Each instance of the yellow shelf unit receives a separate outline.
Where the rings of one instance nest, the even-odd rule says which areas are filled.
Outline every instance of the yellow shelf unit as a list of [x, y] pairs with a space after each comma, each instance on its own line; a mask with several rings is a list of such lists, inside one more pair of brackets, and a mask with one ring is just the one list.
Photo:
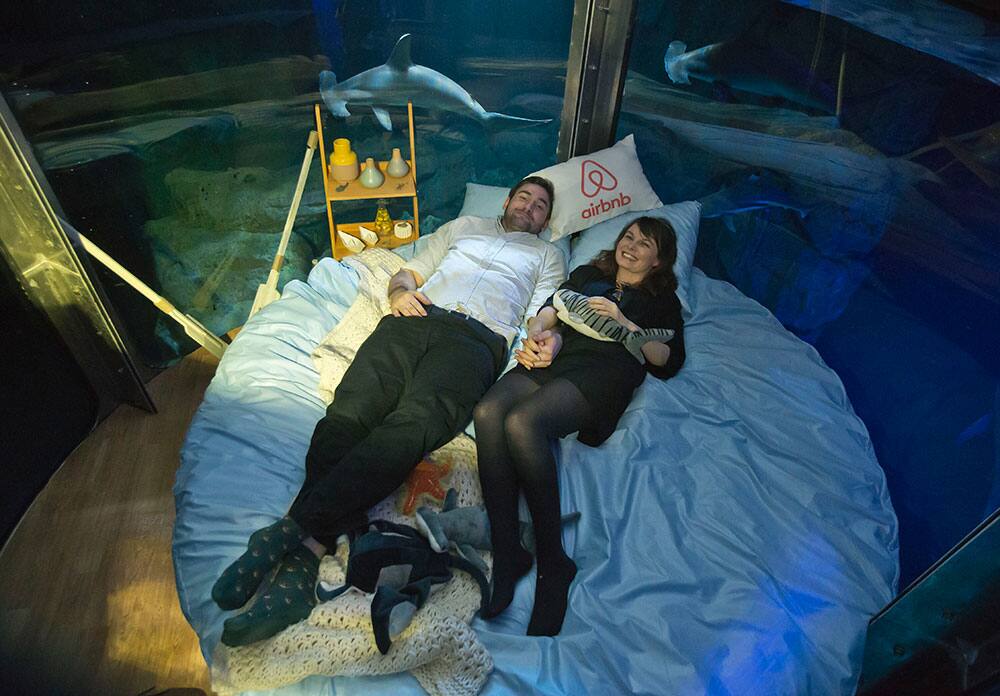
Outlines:
[[[356, 237], [360, 224], [374, 230], [374, 221], [336, 224], [332, 204], [352, 200], [411, 198], [413, 207], [412, 233], [408, 238], [401, 239], [392, 232], [380, 235], [376, 246], [390, 249], [415, 241], [419, 236], [419, 213], [417, 191], [412, 103], [408, 102], [407, 106], [409, 145], [409, 172], [403, 177], [391, 177], [384, 173], [389, 161], [381, 161], [377, 163], [385, 176], [383, 184], [377, 188], [366, 188], [356, 180], [341, 185], [332, 178], [330, 164], [327, 160], [320, 105], [314, 104], [314, 111], [322, 166], [324, 189], [333, 257], [338, 260], [352, 253], [341, 241], [336, 233], [339, 230]], [[362, 162], [361, 171], [366, 166]]]

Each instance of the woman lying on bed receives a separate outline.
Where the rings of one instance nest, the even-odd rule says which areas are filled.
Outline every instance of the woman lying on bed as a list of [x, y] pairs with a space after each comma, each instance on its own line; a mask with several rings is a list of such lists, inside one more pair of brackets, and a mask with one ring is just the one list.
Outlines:
[[[512, 602], [516, 581], [531, 568], [531, 555], [520, 545], [518, 529], [518, 492], [523, 489], [533, 521], [538, 566], [535, 600], [527, 634], [555, 636], [561, 630], [569, 589], [577, 569], [562, 547], [557, 469], [550, 442], [577, 431], [579, 442], [596, 447], [609, 437], [647, 371], [664, 380], [676, 374], [684, 360], [683, 323], [673, 267], [677, 254], [676, 234], [669, 223], [659, 218], [640, 217], [622, 229], [613, 249], [601, 252], [591, 263], [575, 269], [560, 289], [528, 323], [528, 336], [515, 358], [519, 364], [493, 386], [474, 411], [480, 481], [491, 526], [493, 557], [493, 592], [484, 614], [488, 619], [499, 614]], [[538, 344], [556, 341], [551, 360], [543, 358]], [[576, 331], [568, 327], [556, 332], [560, 317], [567, 319]], [[640, 329], [668, 329], [673, 331], [645, 331]]]

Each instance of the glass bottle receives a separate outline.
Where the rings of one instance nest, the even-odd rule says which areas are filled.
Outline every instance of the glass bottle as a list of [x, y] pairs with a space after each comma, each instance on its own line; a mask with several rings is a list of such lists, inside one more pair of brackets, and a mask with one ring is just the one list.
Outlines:
[[374, 223], [374, 227], [376, 232], [380, 237], [384, 237], [392, 233], [393, 226], [393, 222], [390, 217], [387, 208], [387, 202], [384, 198], [377, 201], [377, 211]]

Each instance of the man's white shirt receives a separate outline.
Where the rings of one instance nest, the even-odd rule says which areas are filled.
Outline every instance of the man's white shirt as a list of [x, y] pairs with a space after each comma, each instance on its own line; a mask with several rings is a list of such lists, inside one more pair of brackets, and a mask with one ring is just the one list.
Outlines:
[[428, 238], [424, 250], [403, 265], [424, 279], [424, 285], [419, 288], [435, 306], [468, 314], [505, 338], [510, 348], [518, 336], [519, 327], [524, 320], [533, 316], [564, 279], [566, 271], [564, 255], [558, 248], [534, 234], [519, 231], [507, 232], [498, 219], [470, 217], [461, 217], [443, 225]]

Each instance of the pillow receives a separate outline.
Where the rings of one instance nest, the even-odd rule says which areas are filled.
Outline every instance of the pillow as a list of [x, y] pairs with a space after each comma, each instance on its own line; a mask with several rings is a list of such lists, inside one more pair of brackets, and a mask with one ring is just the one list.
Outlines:
[[[459, 216], [497, 217], [503, 213], [503, 205], [509, 192], [509, 188], [485, 185], [467, 182], [465, 197]], [[568, 264], [571, 253], [569, 238], [552, 240], [552, 230], [548, 227], [538, 235], [542, 240], [551, 242], [562, 252]]]
[[670, 222], [677, 235], [677, 259], [673, 267], [678, 283], [677, 295], [683, 307], [689, 314], [691, 310], [687, 295], [694, 255], [697, 244], [701, 207], [701, 203], [696, 201], [689, 201], [664, 206], [651, 210], [627, 213], [596, 225], [577, 235], [573, 242], [569, 266], [570, 271], [593, 260], [601, 251], [612, 248], [619, 232], [637, 218], [643, 216], [663, 218]]
[[611, 147], [592, 153], [576, 157], [533, 173], [550, 180], [555, 188], [555, 203], [550, 223], [553, 241], [632, 210], [646, 210], [663, 205], [645, 177], [636, 154], [634, 137], [630, 135]]

